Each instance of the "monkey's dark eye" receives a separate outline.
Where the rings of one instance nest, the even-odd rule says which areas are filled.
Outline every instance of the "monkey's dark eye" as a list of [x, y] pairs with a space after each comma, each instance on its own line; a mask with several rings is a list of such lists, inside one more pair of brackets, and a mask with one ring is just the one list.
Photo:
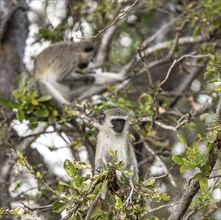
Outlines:
[[85, 48], [84, 52], [88, 53], [94, 50], [94, 47], [93, 46], [89, 46]]
[[99, 119], [99, 123], [102, 124], [103, 124], [106, 117], [105, 113], [103, 111], [101, 114], [100, 112]]
[[123, 131], [124, 127], [126, 121], [123, 119], [112, 119], [111, 122], [113, 126], [113, 130], [118, 133], [121, 133]]

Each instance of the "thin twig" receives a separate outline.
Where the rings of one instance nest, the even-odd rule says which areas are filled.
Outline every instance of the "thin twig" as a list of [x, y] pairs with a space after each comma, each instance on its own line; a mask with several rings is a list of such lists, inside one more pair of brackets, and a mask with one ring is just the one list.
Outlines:
[[91, 206], [89, 209], [89, 211], [88, 211], [86, 216], [85, 219], [86, 220], [90, 220], [91, 215], [96, 206], [99, 201], [101, 197], [101, 192], [99, 192], [96, 197]]
[[168, 204], [162, 205], [147, 211], [145, 214], [144, 218], [147, 216], [145, 215], [149, 215], [148, 214], [159, 210], [164, 208], [171, 207], [172, 207], [178, 203], [180, 201], [178, 201]]
[[[165, 173], [168, 173], [169, 172], [165, 164], [159, 156], [157, 155], [156, 154], [148, 145], [148, 144], [144, 142], [144, 144], [143, 142], [145, 148], [148, 152], [154, 156], [158, 163], [162, 168]], [[174, 187], [177, 187], [176, 183], [172, 175], [169, 173], [168, 177], [171, 183]]]
[[28, 210], [28, 212], [40, 211], [39, 210], [41, 211], [50, 209], [52, 206], [52, 204], [43, 206], [37, 207], [32, 208], [28, 206], [22, 202], [20, 202], [24, 207], [24, 208]]
[[159, 179], [161, 179], [167, 177], [170, 173], [170, 171], [174, 168], [175, 164], [174, 162], [170, 168], [169, 168], [167, 172], [166, 171], [163, 175], [157, 176], [152, 177], [156, 180]]
[[145, 61], [144, 57], [142, 56], [140, 48], [137, 49], [138, 53], [138, 54], [143, 64], [146, 71], [149, 85], [152, 85], [153, 83], [151, 73], [149, 69], [148, 65]]
[[209, 57], [209, 54], [205, 54], [205, 55], [203, 54], [193, 55], [197, 52], [195, 51], [190, 54], [186, 54], [180, 57], [179, 59], [175, 59], [169, 69], [167, 73], [165, 78], [164, 79], [160, 84], [160, 87], [165, 83], [170, 75], [172, 70], [176, 64], [185, 58], [191, 57], [192, 58], [200, 58]]
[[164, 124], [164, 123], [154, 120], [153, 119], [152, 117], [144, 117], [139, 120], [142, 122], [148, 122], [146, 121], [151, 122], [152, 122], [160, 127], [165, 129], [168, 130], [177, 131], [176, 127]]
[[89, 39], [96, 38], [105, 31], [112, 26], [119, 20], [123, 17], [131, 10], [132, 10], [133, 7], [137, 4], [139, 0], [135, 0], [133, 4], [124, 12], [118, 15], [111, 23], [101, 30], [96, 34], [92, 36], [84, 38], [82, 36], [81, 38], [79, 37], [81, 39]]

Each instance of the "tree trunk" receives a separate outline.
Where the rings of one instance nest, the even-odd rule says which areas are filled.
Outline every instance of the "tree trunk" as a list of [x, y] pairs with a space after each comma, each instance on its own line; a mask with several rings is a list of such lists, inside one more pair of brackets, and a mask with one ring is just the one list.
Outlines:
[[[0, 71], [0, 97], [11, 100], [13, 99], [12, 95], [12, 91], [17, 88], [17, 84], [16, 80], [21, 72], [22, 69], [24, 52], [26, 39], [28, 34], [28, 26], [29, 24], [27, 16], [26, 5], [25, 0], [11, 1], [5, 0], [1, 0], [0, 3]], [[5, 202], [10, 198], [9, 189], [8, 191], [9, 181], [9, 176], [11, 168], [13, 164], [13, 158], [8, 158], [11, 157], [10, 151], [13, 147], [11, 134], [12, 136], [10, 125], [12, 117], [12, 111], [6, 109], [0, 106], [0, 125], [3, 129], [3, 131], [0, 135], [0, 206], [6, 208], [11, 208]]]

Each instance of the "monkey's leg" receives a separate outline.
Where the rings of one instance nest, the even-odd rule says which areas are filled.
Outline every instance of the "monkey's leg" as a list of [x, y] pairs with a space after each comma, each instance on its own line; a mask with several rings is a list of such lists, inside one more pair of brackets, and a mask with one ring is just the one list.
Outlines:
[[52, 105], [53, 104], [59, 108], [62, 108], [62, 104], [70, 105], [71, 103], [67, 100], [59, 93], [57, 89], [52, 86], [51, 84], [46, 81], [42, 80], [38, 80], [37, 83], [38, 88], [39, 86], [39, 91], [41, 91], [41, 95], [50, 95], [52, 98], [51, 103], [52, 101]]

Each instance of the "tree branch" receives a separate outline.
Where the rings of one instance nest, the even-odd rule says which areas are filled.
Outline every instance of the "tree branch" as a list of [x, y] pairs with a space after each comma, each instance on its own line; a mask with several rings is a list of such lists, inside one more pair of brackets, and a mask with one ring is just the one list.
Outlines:
[[0, 43], [4, 37], [5, 32], [7, 28], [8, 23], [10, 20], [12, 16], [18, 9], [27, 10], [28, 10], [28, 6], [19, 4], [18, 4], [14, 6], [9, 12], [6, 16], [4, 20], [3, 20], [1, 25], [0, 26]]
[[83, 39], [89, 39], [96, 38], [102, 33], [108, 29], [116, 23], [122, 18], [129, 12], [133, 9], [133, 7], [137, 4], [139, 0], [135, 0], [133, 4], [126, 10], [122, 13], [117, 16], [111, 23], [101, 30], [96, 34], [92, 36], [85, 38], [80, 38]]
[[[188, 209], [190, 204], [191, 204], [192, 200], [198, 191], [200, 187], [199, 182], [199, 180], [197, 180], [193, 177], [189, 182], [189, 183], [184, 189], [183, 194], [177, 206], [173, 212], [169, 217], [168, 220], [181, 220], [182, 218], [185, 214]], [[206, 166], [210, 166], [211, 167], [211, 171], [208, 175], [208, 178], [217, 160], [218, 152], [221, 148], [221, 138], [220, 134], [218, 134], [216, 140], [211, 144], [213, 144], [213, 148], [209, 155], [205, 164]], [[220, 97], [218, 106], [217, 111], [217, 119], [219, 119], [219, 117], [221, 114], [221, 107], [220, 109], [221, 101], [221, 97]]]
[[158, 163], [162, 168], [166, 175], [168, 172], [168, 177], [171, 183], [174, 187], [177, 187], [176, 183], [173, 177], [169, 172], [165, 164], [159, 156], [157, 155], [156, 154], [148, 145], [148, 144], [144, 142], [144, 144], [143, 142], [145, 148], [150, 154], [154, 156]]

